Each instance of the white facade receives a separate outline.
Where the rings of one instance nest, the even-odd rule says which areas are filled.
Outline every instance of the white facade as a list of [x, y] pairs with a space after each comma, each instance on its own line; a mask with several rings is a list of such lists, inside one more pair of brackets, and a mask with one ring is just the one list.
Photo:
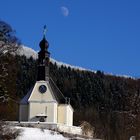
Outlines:
[[[73, 124], [73, 108], [68, 104], [59, 104], [55, 97], [52, 89], [48, 81], [37, 81], [29, 97], [28, 98], [28, 104], [20, 104], [20, 121], [30, 121], [34, 122], [39, 121], [39, 117], [37, 116], [41, 115], [41, 114], [45, 116], [45, 122], [56, 123], [64, 124], [68, 126], [72, 126]], [[46, 91], [45, 93], [41, 93], [39, 90], [39, 88], [41, 85], [45, 85], [47, 90]]]
[[[37, 82], [36, 82], [35, 86], [29, 99], [28, 98], [29, 106], [29, 110], [28, 121], [38, 121], [38, 118], [36, 116], [39, 114], [45, 114], [47, 116], [46, 121], [48, 122], [57, 123], [57, 100], [56, 102], [55, 98], [52, 93], [51, 89], [48, 84], [48, 82], [44, 81], [39, 81]], [[39, 90], [38, 91], [40, 85], [45, 85], [47, 87], [47, 91], [44, 93], [40, 93]]]
[[73, 110], [71, 106], [72, 105], [64, 104], [60, 104], [58, 107], [58, 123], [67, 125], [68, 126], [72, 126], [73, 124]]

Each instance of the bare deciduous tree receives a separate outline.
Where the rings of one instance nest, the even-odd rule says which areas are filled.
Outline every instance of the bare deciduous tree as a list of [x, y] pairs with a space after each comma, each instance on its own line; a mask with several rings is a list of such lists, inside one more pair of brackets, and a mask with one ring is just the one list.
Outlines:
[[8, 53], [14, 53], [19, 47], [20, 42], [15, 35], [15, 32], [10, 25], [3, 21], [0, 21], [0, 57]]

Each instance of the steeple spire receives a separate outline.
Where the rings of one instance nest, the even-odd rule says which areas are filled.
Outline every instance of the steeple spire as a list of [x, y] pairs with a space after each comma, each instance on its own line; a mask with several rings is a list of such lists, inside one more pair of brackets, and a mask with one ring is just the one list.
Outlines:
[[49, 66], [50, 56], [50, 52], [48, 51], [49, 45], [48, 41], [46, 39], [46, 24], [44, 27], [43, 34], [43, 38], [40, 42], [39, 45], [41, 49], [38, 54], [38, 74], [37, 79], [38, 81], [43, 80], [48, 81], [49, 79]]
[[43, 34], [43, 38], [47, 38], [46, 37], [47, 28], [46, 25], [44, 25]]

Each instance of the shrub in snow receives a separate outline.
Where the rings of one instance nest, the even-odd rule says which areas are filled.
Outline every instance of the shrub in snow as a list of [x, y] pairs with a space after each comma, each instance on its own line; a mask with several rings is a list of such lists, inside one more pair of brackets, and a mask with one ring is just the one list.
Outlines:
[[0, 121], [0, 140], [7, 140], [16, 139], [16, 137], [20, 134], [21, 130], [19, 129], [15, 129], [10, 127], [9, 125], [2, 121]]
[[82, 131], [83, 135], [92, 136], [94, 136], [94, 128], [91, 124], [86, 121], [83, 121], [80, 126], [82, 129]]

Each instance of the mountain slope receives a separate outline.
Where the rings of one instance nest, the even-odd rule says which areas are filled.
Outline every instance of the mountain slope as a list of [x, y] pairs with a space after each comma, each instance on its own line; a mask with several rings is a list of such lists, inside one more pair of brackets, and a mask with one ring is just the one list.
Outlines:
[[[20, 45], [22, 46], [17, 50], [17, 54], [22, 56], [23, 55], [27, 57], [27, 58], [34, 57], [32, 58], [36, 60], [38, 58], [38, 54], [37, 51], [36, 51], [33, 49], [24, 45]], [[96, 73], [98, 71], [94, 70], [88, 69], [82, 67], [76, 66], [71, 65], [60, 61], [58, 61], [52, 58], [50, 58], [50, 60], [53, 64], [57, 63], [55, 64], [59, 67], [63, 66], [68, 68], [69, 67], [72, 69], [84, 71], [88, 71]], [[121, 77], [135, 79], [134, 77], [127, 75], [121, 75], [117, 74], [115, 75], [111, 73], [104, 73], [107, 75], [111, 75], [112, 76], [113, 75], [117, 77]]]
[[[38, 57], [38, 55], [36, 51], [31, 48], [27, 47], [28, 46], [21, 45], [21, 47], [17, 50], [17, 54], [23, 56], [21, 55], [25, 55], [27, 58], [34, 57], [32, 58], [36, 60]], [[69, 67], [73, 69], [87, 71], [91, 71], [93, 70], [89, 70], [78, 66], [74, 66], [63, 62], [58, 61], [52, 58], [50, 58], [50, 60], [54, 65], [56, 63], [58, 67], [61, 67], [62, 65], [68, 68]], [[97, 71], [92, 71], [95, 72]]]
[[28, 46], [21, 45], [17, 51], [16, 53], [19, 55], [22, 55], [20, 56], [24, 55], [28, 58], [33, 57], [33, 59], [37, 59], [38, 57], [37, 52], [31, 48], [27, 47]]

